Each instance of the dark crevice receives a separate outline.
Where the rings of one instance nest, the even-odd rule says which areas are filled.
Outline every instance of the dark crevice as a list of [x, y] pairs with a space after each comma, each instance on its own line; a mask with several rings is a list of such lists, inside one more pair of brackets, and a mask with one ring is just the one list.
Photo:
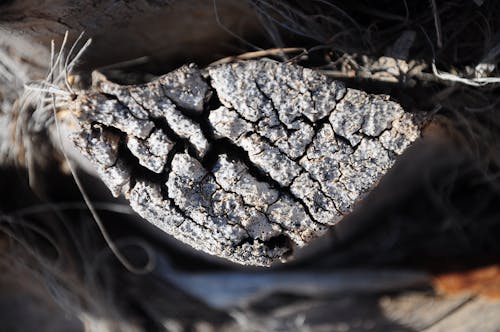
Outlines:
[[255, 240], [254, 238], [250, 237], [245, 237], [239, 242], [234, 245], [236, 247], [240, 247], [244, 245], [244, 244], [248, 244], [253, 245]]
[[[162, 196], [163, 199], [171, 203], [171, 205], [178, 214], [181, 215], [184, 220], [188, 220], [192, 222], [193, 224], [197, 223], [183, 210], [177, 205], [173, 199], [168, 196], [167, 186], [165, 185], [161, 185], [160, 188], [160, 192]], [[181, 224], [177, 225], [176, 226], [178, 228]]]
[[225, 154], [230, 161], [242, 162], [246, 167], [251, 175], [259, 181], [268, 183], [273, 188], [277, 188], [281, 189], [281, 185], [260, 169], [250, 160], [248, 152], [243, 149], [227, 138], [219, 138], [214, 141], [210, 150], [202, 161], [203, 166], [208, 170], [212, 170], [219, 156]]
[[307, 89], [309, 93], [312, 103], [313, 109], [316, 109], [316, 99], [313, 97], [316, 95], [316, 91], [311, 90], [309, 87]]
[[192, 157], [198, 159], [198, 152], [195, 146], [186, 138], [180, 137], [174, 130], [170, 128], [166, 119], [162, 117], [154, 117], [156, 118], [151, 117], [150, 119], [154, 124], [156, 128], [160, 128], [163, 132], [171, 141], [175, 143], [174, 147], [173, 149], [177, 152], [186, 152]]
[[305, 147], [303, 152], [300, 156], [293, 159], [292, 160], [298, 163], [299, 163], [300, 159], [301, 159], [308, 154], [307, 153], [310, 148], [314, 143], [317, 136], [323, 128], [325, 125], [329, 124], [329, 115], [319, 120], [311, 125], [313, 128], [314, 134], [310, 141]]
[[214, 110], [222, 106], [224, 106], [223, 105], [220, 99], [216, 90], [212, 88], [210, 92], [210, 98], [209, 98], [205, 108], [204, 110]]
[[[165, 97], [169, 99], [175, 107], [176, 111], [178, 111], [187, 118], [191, 120], [196, 124], [198, 124], [203, 135], [212, 146], [215, 139], [214, 135], [213, 130], [208, 119], [210, 111], [222, 106], [217, 94], [214, 89], [208, 91], [207, 95], [209, 100], [204, 103], [204, 108], [201, 112], [192, 110], [181, 106], [171, 99], [165, 95]], [[189, 141], [188, 139], [184, 139], [180, 137], [174, 132], [169, 128], [175, 141], [184, 140], [189, 149], [189, 144], [196, 151], [194, 147]], [[164, 124], [168, 127], [167, 121], [163, 119], [152, 119], [156, 126], [156, 120], [164, 120]], [[198, 153], [190, 154], [192, 156], [196, 156], [195, 158], [199, 161]], [[210, 146], [206, 154], [208, 155], [211, 148]]]
[[245, 244], [249, 244], [252, 245], [256, 242], [262, 244], [269, 249], [272, 250], [279, 248], [284, 248], [289, 249], [281, 256], [286, 257], [292, 254], [293, 250], [293, 245], [292, 241], [289, 236], [284, 234], [281, 234], [270, 238], [270, 239], [266, 240], [261, 240], [257, 238], [248, 237], [244, 238], [233, 246], [237, 247], [241, 247]]
[[[276, 248], [289, 248], [290, 255], [293, 247], [292, 242], [288, 235], [282, 234], [280, 234], [280, 235], [272, 237], [268, 240], [264, 241], [265, 245], [272, 250]], [[285, 257], [288, 253], [288, 252], [284, 254]]]
[[157, 183], [164, 183], [164, 182], [168, 175], [168, 170], [166, 166], [162, 173], [157, 173], [143, 166], [139, 163], [139, 159], [131, 153], [126, 144], [126, 138], [124, 137], [119, 141], [118, 152], [118, 158], [124, 162], [129, 168], [131, 174], [130, 179], [130, 188], [133, 188], [138, 181], [143, 181]]
[[360, 144], [361, 140], [356, 144], [352, 145], [348, 138], [344, 137], [346, 136], [341, 135], [334, 131], [334, 136], [336, 140], [342, 142], [346, 145], [355, 150], [358, 145]]
[[103, 132], [101, 135], [105, 132], [118, 137], [118, 144], [117, 159], [114, 165], [120, 160], [127, 166], [130, 172], [130, 188], [133, 188], [138, 181], [143, 181], [157, 183], [164, 183], [168, 177], [169, 167], [172, 156], [169, 155], [170, 160], [167, 160], [167, 163], [164, 169], [161, 173], [157, 173], [140, 164], [139, 159], [127, 148], [127, 134], [119, 129], [114, 127], [108, 126], [98, 122], [91, 123], [91, 127], [93, 127], [97, 124], [103, 128]]
[[318, 123], [319, 123], [325, 119], [329, 120], [328, 119], [328, 118], [331, 112], [328, 115], [323, 118], [318, 120], [315, 122], [311, 121], [308, 117], [303, 114], [300, 115], [291, 120], [291, 123], [293, 123], [297, 121], [301, 121], [309, 125], [313, 128], [316, 128]]

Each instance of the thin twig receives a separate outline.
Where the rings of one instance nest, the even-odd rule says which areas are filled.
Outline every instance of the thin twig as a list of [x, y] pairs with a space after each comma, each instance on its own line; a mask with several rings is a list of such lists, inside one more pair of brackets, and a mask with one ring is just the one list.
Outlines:
[[289, 48], [275, 48], [257, 51], [252, 52], [248, 52], [235, 56], [231, 56], [220, 59], [210, 64], [212, 66], [228, 63], [241, 60], [247, 60], [259, 58], [266, 56], [273, 55], [278, 55], [288, 53], [298, 52], [302, 52], [301, 55], [307, 54], [306, 48], [291, 47]]

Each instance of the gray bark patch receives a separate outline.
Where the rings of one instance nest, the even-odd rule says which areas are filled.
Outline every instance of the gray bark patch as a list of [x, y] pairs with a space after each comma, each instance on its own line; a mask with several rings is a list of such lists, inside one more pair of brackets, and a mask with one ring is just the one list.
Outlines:
[[207, 68], [204, 75], [193, 65], [183, 67], [144, 85], [123, 86], [110, 82], [101, 74], [94, 73], [92, 89], [78, 93], [76, 114], [81, 126], [73, 135], [74, 144], [95, 166], [103, 180], [115, 196], [124, 195], [137, 213], [164, 231], [200, 250], [243, 264], [268, 266], [275, 260], [287, 260], [295, 245], [302, 246], [323, 233], [350, 211], [355, 203], [371, 190], [404, 150], [420, 136], [420, 127], [413, 115], [403, 111], [401, 106], [385, 97], [350, 89], [312, 70], [293, 65], [261, 60], [232, 63]]

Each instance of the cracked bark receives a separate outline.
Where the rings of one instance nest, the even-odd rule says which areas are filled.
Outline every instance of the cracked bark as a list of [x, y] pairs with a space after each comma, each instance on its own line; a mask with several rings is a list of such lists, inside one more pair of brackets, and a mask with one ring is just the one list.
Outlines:
[[76, 100], [76, 114], [80, 126], [72, 136], [76, 147], [90, 160], [114, 195], [124, 195], [137, 213], [164, 231], [200, 250], [243, 264], [269, 265], [276, 260], [287, 260], [296, 244], [301, 247], [339, 221], [372, 188], [406, 148], [420, 136], [420, 123], [415, 117], [387, 98], [345, 88], [342, 84], [313, 71], [296, 66], [261, 60], [219, 65], [200, 71], [193, 65], [183, 67], [144, 85], [123, 86], [110, 82], [101, 74], [93, 74], [93, 87], [80, 92]]

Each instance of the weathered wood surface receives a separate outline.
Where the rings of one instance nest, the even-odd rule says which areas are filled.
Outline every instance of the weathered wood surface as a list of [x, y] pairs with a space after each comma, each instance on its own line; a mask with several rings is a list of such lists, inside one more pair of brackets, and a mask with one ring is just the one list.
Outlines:
[[393, 164], [395, 160], [420, 134], [420, 124], [415, 117], [387, 98], [350, 89], [309, 69], [270, 61], [248, 61], [210, 67], [202, 72], [193, 66], [185, 66], [144, 85], [122, 86], [109, 81], [102, 75], [95, 72], [92, 89], [79, 92], [73, 106], [80, 128], [73, 136], [74, 144], [95, 166], [100, 176], [115, 196], [123, 194], [136, 212], [159, 228], [198, 249], [242, 264], [269, 265], [277, 259], [284, 260], [292, 253], [294, 246], [302, 246], [339, 221], [378, 181]]
[[93, 47], [87, 51], [83, 67], [93, 68], [146, 57], [157, 66], [171, 66], [173, 61], [193, 61], [201, 59], [214, 60], [225, 49], [231, 48], [234, 37], [229, 31], [237, 31], [254, 32], [262, 29], [247, 1], [216, 0], [216, 8], [212, 0], [140, 0], [136, 1], [120, 0], [104, 0], [100, 1], [82, 0], [53, 0], [49, 1], [18, 0], [14, 1], [1, 1], [0, 6], [0, 45], [7, 45], [32, 64], [34, 68], [45, 68], [49, 62], [51, 39], [60, 44], [66, 31], [69, 31], [70, 45], [83, 30], [87, 37], [94, 39]]

